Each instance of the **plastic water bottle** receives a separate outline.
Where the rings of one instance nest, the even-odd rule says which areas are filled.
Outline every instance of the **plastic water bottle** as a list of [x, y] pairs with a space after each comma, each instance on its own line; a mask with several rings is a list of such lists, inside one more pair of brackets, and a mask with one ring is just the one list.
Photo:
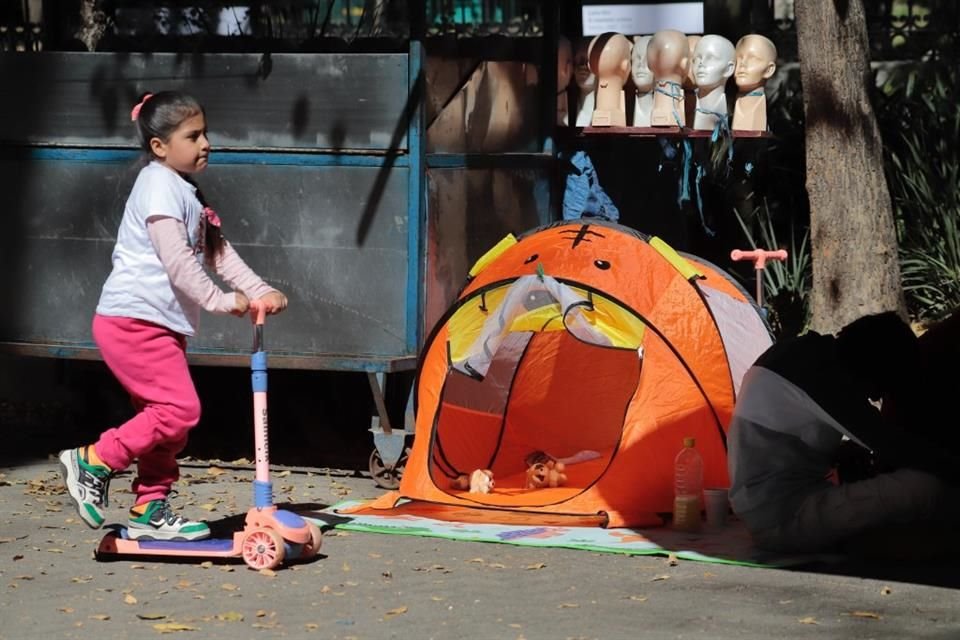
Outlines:
[[686, 437], [683, 442], [684, 446], [675, 458], [674, 471], [674, 494], [673, 527], [678, 530], [685, 531], [698, 531], [701, 526], [701, 500], [703, 488], [703, 459], [695, 447], [695, 439], [691, 437]]

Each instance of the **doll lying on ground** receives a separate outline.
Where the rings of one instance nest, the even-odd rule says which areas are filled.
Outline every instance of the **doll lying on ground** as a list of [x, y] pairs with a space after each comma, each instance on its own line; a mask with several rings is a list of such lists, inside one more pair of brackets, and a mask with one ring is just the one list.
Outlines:
[[528, 468], [526, 472], [526, 484], [525, 488], [533, 488], [556, 487], [564, 485], [568, 479], [564, 472], [565, 466], [562, 462], [549, 462], [547, 463], [536, 463]]
[[566, 483], [565, 464], [542, 451], [536, 451], [525, 457], [525, 462], [528, 466], [526, 473], [526, 489], [534, 488], [555, 487], [561, 486]]
[[452, 481], [452, 488], [456, 489], [469, 491], [471, 493], [478, 493], [487, 494], [491, 492], [495, 484], [492, 471], [488, 469], [477, 469], [469, 476], [462, 474]]

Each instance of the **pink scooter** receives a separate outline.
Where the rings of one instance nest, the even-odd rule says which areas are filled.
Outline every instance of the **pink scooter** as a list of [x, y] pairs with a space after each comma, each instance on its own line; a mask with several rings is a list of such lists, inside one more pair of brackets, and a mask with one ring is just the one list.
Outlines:
[[128, 539], [125, 527], [117, 527], [102, 539], [96, 552], [97, 560], [112, 560], [119, 556], [150, 556], [224, 558], [241, 557], [251, 569], [272, 569], [287, 561], [310, 559], [319, 553], [321, 545], [321, 531], [317, 525], [292, 512], [279, 509], [273, 504], [272, 485], [269, 476], [267, 401], [267, 359], [263, 339], [266, 310], [260, 301], [251, 301], [251, 315], [254, 321], [254, 346], [251, 360], [254, 413], [256, 468], [254, 484], [254, 506], [247, 513], [243, 530], [235, 532], [232, 538], [187, 541]]

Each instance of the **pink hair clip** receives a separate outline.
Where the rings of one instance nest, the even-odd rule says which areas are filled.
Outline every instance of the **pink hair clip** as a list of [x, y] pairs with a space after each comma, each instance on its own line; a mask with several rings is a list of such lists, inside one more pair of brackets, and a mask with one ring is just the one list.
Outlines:
[[154, 95], [150, 93], [147, 93], [140, 102], [133, 107], [131, 111], [131, 121], [137, 121], [141, 110], [145, 102]]
[[218, 215], [215, 210], [208, 206], [203, 208], [202, 213], [207, 223], [215, 227], [220, 228], [221, 226], [221, 221]]

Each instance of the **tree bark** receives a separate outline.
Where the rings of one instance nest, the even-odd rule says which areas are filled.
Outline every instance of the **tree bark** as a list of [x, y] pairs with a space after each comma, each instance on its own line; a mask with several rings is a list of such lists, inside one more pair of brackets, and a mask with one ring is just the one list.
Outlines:
[[870, 98], [872, 78], [869, 63], [869, 44], [862, 0], [805, 0], [795, 4], [796, 23], [805, 116], [806, 154], [806, 186], [810, 205], [812, 262], [811, 329], [831, 333], [858, 317], [882, 311], [897, 311], [906, 319], [906, 307], [902, 290], [892, 205], [884, 173], [882, 143]]

